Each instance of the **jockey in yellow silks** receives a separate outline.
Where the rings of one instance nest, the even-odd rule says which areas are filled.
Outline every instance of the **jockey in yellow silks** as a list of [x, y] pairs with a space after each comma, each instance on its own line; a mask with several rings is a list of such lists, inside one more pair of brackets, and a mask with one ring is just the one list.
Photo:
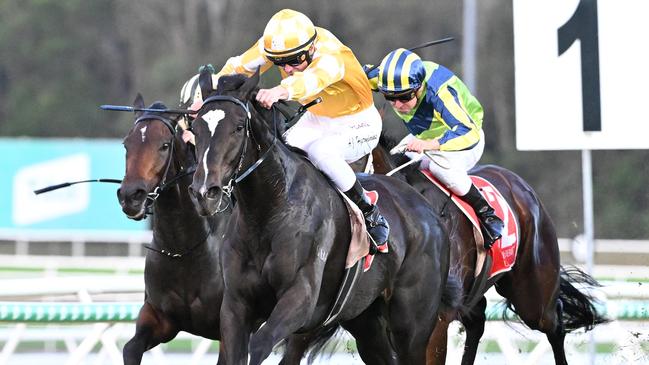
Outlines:
[[[263, 73], [274, 65], [278, 67], [282, 77], [281, 85], [268, 89], [259, 89], [256, 99], [262, 106], [269, 108], [278, 100], [292, 100], [304, 104], [321, 97], [322, 102], [308, 109], [298, 122], [288, 130], [284, 136], [287, 144], [305, 150], [312, 163], [330, 178], [339, 190], [343, 191], [363, 212], [370, 235], [376, 245], [381, 245], [387, 241], [390, 227], [375, 205], [371, 204], [365, 192], [348, 163], [354, 162], [372, 151], [378, 142], [382, 126], [381, 118], [373, 103], [372, 91], [362, 67], [350, 49], [341, 42], [328, 30], [315, 26], [307, 16], [294, 10], [284, 9], [275, 14], [269, 21], [261, 38], [250, 48], [242, 54], [229, 59], [221, 70], [213, 76], [214, 86], [220, 76], [238, 73], [250, 76], [258, 69]], [[196, 110], [199, 102], [191, 108]]]

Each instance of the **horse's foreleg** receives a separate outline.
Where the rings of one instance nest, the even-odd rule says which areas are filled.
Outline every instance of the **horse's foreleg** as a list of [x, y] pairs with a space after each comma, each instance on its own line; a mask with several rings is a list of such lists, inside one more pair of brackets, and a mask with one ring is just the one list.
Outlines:
[[221, 328], [221, 345], [219, 353], [219, 364], [224, 363], [232, 365], [243, 365], [247, 363], [248, 357], [248, 347], [253, 320], [251, 316], [250, 307], [239, 298], [234, 297], [226, 292], [224, 296], [221, 308], [220, 320]]
[[297, 279], [297, 283], [287, 290], [282, 297], [279, 298], [273, 310], [263, 326], [254, 334], [250, 337], [250, 364], [255, 365], [259, 364], [270, 355], [273, 346], [301, 328], [307, 321], [311, 317], [317, 296], [317, 293], [306, 292], [306, 288], [310, 288], [317, 287], [311, 283], [302, 283]]
[[431, 335], [426, 350], [426, 365], [442, 365], [446, 363], [448, 335], [448, 328], [455, 311], [451, 313], [441, 313], [438, 317], [437, 322]]
[[145, 302], [140, 311], [136, 323], [136, 334], [125, 345], [123, 349], [123, 359], [125, 365], [139, 365], [145, 351], [156, 346], [162, 342], [168, 341], [172, 339], [177, 335], [178, 331], [175, 325], [162, 314], [158, 312], [149, 304]]
[[466, 336], [463, 355], [461, 365], [470, 365], [474, 364], [480, 340], [484, 333], [486, 317], [485, 312], [487, 303], [484, 295], [480, 300], [471, 310], [470, 314], [461, 318], [461, 321], [466, 331]]

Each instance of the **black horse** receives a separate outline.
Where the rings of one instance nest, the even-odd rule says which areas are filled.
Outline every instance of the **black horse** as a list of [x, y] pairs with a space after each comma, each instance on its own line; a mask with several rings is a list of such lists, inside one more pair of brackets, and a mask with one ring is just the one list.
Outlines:
[[[250, 352], [252, 364], [258, 364], [269, 355], [275, 345], [293, 333], [313, 331], [321, 326], [328, 317], [342, 280], [351, 233], [349, 215], [342, 197], [311, 163], [280, 141], [281, 128], [274, 113], [261, 107], [254, 98], [260, 75], [249, 78], [239, 75], [221, 77], [216, 93], [212, 92], [211, 77], [203, 72], [201, 82], [205, 102], [194, 122], [199, 163], [190, 189], [204, 215], [213, 214], [222, 200], [231, 195], [237, 204], [225, 236], [222, 255], [225, 289], [221, 313], [221, 327], [227, 364], [245, 364]], [[448, 238], [428, 204], [407, 184], [389, 177], [360, 175], [363, 186], [379, 191], [378, 203], [391, 224], [390, 253], [377, 256], [371, 269], [358, 277], [351, 296], [337, 318], [356, 338], [361, 356], [367, 363], [390, 363], [392, 359], [376, 359], [368, 349], [385, 334], [366, 332], [374, 328], [382, 328], [381, 321], [386, 318], [399, 361], [410, 364], [424, 364], [427, 341], [433, 329], [444, 291], [450, 304], [455, 294], [447, 284], [449, 250]], [[385, 303], [385, 314], [376, 313], [379, 302]], [[264, 320], [264, 325], [256, 331], [254, 324]]]
[[[172, 340], [180, 330], [214, 340], [220, 340], [219, 312], [223, 295], [223, 282], [219, 253], [225, 226], [231, 214], [231, 209], [223, 206], [221, 214], [205, 217], [199, 216], [188, 193], [192, 173], [196, 163], [193, 148], [182, 141], [176, 119], [160, 113], [136, 113], [134, 125], [123, 141], [126, 152], [126, 173], [118, 193], [118, 198], [124, 212], [129, 218], [137, 220], [144, 219], [151, 209], [153, 216], [153, 241], [146, 256], [145, 271], [145, 302], [138, 316], [135, 335], [123, 348], [124, 364], [140, 364], [143, 353], [159, 344]], [[293, 336], [288, 340], [282, 364], [299, 364], [309, 344], [328, 339], [329, 333], [319, 336]], [[134, 101], [134, 108], [144, 108], [144, 102], [139, 94]], [[155, 103], [149, 108], [166, 109], [161, 103]]]
[[[138, 316], [135, 336], [123, 347], [124, 364], [140, 364], [143, 353], [161, 343], [171, 341], [180, 330], [214, 340], [220, 340], [219, 309], [222, 301], [223, 285], [219, 256], [220, 240], [230, 215], [229, 211], [223, 214], [203, 217], [198, 214], [188, 192], [195, 160], [191, 148], [182, 141], [180, 129], [176, 129], [176, 121], [158, 113], [137, 113], [135, 124], [123, 141], [126, 152], [126, 172], [117, 196], [124, 212], [129, 218], [139, 220], [145, 217], [149, 208], [153, 210], [153, 239], [146, 255], [145, 270], [145, 302]], [[144, 108], [143, 98], [138, 94], [133, 105], [137, 108]], [[151, 108], [165, 109], [164, 105], [155, 102]]]
[[[458, 318], [466, 329], [465, 349], [462, 360], [463, 365], [474, 364], [480, 338], [484, 334], [486, 301], [484, 294], [492, 285], [505, 300], [507, 308], [513, 310], [528, 327], [545, 333], [552, 347], [556, 364], [566, 364], [564, 339], [567, 332], [584, 327], [588, 330], [596, 325], [608, 321], [595, 309], [593, 298], [574, 287], [573, 282], [594, 286], [599, 285], [593, 278], [575, 268], [566, 271], [560, 264], [559, 251], [556, 232], [552, 221], [535, 192], [522, 178], [507, 169], [492, 165], [478, 166], [468, 172], [488, 180], [500, 191], [512, 210], [520, 229], [519, 245], [516, 260], [511, 271], [497, 275], [486, 281], [486, 275], [476, 275], [477, 250], [472, 225], [459, 208], [449, 201], [449, 197], [427, 179], [414, 164], [393, 175], [404, 179], [423, 195], [443, 218], [451, 240], [451, 268], [460, 274], [464, 289], [465, 307], [470, 309], [461, 311], [449, 310], [441, 313], [428, 349], [429, 364], [444, 364], [446, 355], [448, 324]], [[397, 144], [384, 134], [378, 147], [373, 151], [375, 172], [384, 174], [407, 161], [404, 155], [390, 156], [388, 150]]]

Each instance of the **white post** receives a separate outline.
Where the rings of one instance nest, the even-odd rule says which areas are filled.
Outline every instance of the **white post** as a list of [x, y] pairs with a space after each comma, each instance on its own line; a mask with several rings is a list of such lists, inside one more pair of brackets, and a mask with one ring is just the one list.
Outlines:
[[463, 81], [473, 93], [477, 92], [476, 87], [476, 49], [477, 9], [476, 0], [464, 0], [463, 11], [463, 33], [462, 40], [463, 66], [462, 79]]
[[591, 151], [586, 149], [582, 150], [582, 175], [583, 197], [584, 234], [584, 238], [587, 246], [587, 254], [586, 261], [588, 274], [593, 275], [594, 259], [594, 222], [593, 203], [592, 180], [592, 170]]
[[[582, 175], [583, 197], [584, 234], [584, 238], [587, 246], [586, 267], [588, 275], [593, 275], [594, 259], [594, 225], [593, 200], [592, 177], [592, 168], [591, 151], [587, 149], [582, 149]], [[595, 363], [595, 342], [593, 333], [591, 330], [589, 338], [589, 352], [590, 356], [589, 363], [592, 365]]]

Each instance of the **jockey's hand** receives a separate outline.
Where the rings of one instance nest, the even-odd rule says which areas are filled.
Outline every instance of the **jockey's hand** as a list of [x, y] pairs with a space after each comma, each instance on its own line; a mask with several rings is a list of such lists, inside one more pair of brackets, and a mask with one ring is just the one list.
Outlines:
[[409, 142], [407, 146], [407, 150], [419, 153], [423, 153], [424, 151], [433, 150], [435, 151], [440, 149], [440, 145], [438, 139], [427, 140], [423, 140], [418, 138], [414, 138], [413, 140]]
[[186, 143], [190, 143], [194, 145], [195, 145], [195, 136], [192, 132], [188, 130], [184, 130], [182, 136], [182, 140]]
[[284, 100], [288, 99], [288, 92], [285, 88], [279, 85], [270, 89], [260, 89], [257, 94], [256, 99], [264, 108], [270, 109], [272, 105], [276, 102], [280, 100]]

